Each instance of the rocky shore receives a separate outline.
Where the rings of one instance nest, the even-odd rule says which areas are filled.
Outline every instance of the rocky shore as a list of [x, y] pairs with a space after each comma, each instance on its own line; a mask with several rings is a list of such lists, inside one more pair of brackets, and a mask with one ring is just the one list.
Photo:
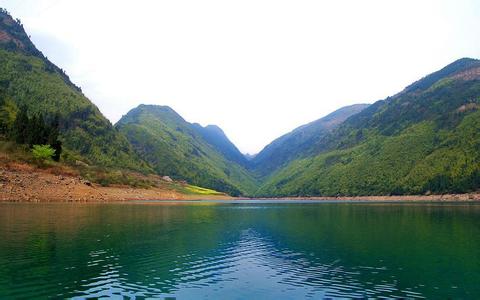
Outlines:
[[[157, 199], [166, 200], [190, 200], [201, 199], [202, 195], [195, 195], [183, 194], [175, 190], [162, 187], [140, 188], [135, 188], [127, 186], [114, 185], [105, 187], [85, 180], [77, 176], [52, 174], [49, 170], [42, 170], [26, 164], [17, 163], [6, 166], [0, 166], [0, 201], [23, 202], [99, 202], [120, 201]], [[208, 196], [209, 199], [228, 199], [231, 197], [220, 195]]]
[[[184, 194], [176, 190], [163, 187], [137, 188], [128, 186], [114, 185], [105, 187], [85, 180], [77, 176], [51, 173], [51, 171], [39, 169], [27, 164], [15, 163], [0, 167], [0, 201], [19, 202], [106, 202], [140, 200], [179, 200], [224, 199], [250, 199], [248, 198], [234, 198], [223, 195], [196, 195]], [[260, 198], [260, 200], [293, 200], [306, 201], [310, 200], [343, 201], [437, 201], [451, 202], [456, 201], [480, 201], [480, 193], [464, 194], [424, 195], [390, 196], [367, 196], [345, 197], [296, 197], [274, 198]]]

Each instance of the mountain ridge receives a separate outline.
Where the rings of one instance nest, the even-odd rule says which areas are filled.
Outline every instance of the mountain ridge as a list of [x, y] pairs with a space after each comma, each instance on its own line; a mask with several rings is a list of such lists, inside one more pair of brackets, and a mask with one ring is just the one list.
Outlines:
[[314, 195], [335, 196], [342, 195], [346, 196], [439, 193], [475, 191], [480, 186], [479, 171], [480, 157], [477, 153], [480, 146], [480, 71], [480, 61], [475, 59], [460, 59], [410, 85], [400, 93], [376, 102], [364, 110], [349, 118], [336, 129], [318, 140], [306, 158], [295, 160], [284, 168], [271, 176], [258, 191], [257, 195], [296, 195], [303, 196]]
[[143, 172], [151, 172], [150, 167], [142, 160], [136, 156], [127, 140], [115, 130], [109, 120], [105, 118], [96, 105], [91, 102], [61, 69], [48, 60], [35, 46], [30, 40], [20, 21], [13, 18], [6, 10], [2, 9], [0, 13], [0, 93], [3, 98], [11, 99], [17, 108], [26, 107], [30, 116], [39, 114], [50, 117], [57, 116], [59, 120], [61, 139], [65, 148], [63, 154], [64, 158], [73, 162], [80, 161], [104, 167], [115, 167]]
[[290, 132], [281, 136], [270, 143], [251, 160], [251, 168], [258, 173], [260, 177], [264, 177], [278, 169], [282, 165], [286, 164], [294, 158], [305, 154], [313, 143], [350, 117], [360, 112], [369, 106], [368, 104], [354, 104], [340, 108], [329, 114], [321, 118], [298, 127]]
[[115, 126], [119, 131], [125, 135], [134, 148], [138, 155], [142, 157], [155, 169], [158, 174], [171, 176], [172, 178], [186, 180], [191, 183], [236, 195], [242, 195], [252, 193], [256, 188], [255, 182], [246, 169], [233, 160], [229, 160], [212, 140], [208, 141], [204, 138], [204, 127], [187, 122], [170, 107], [153, 105], [140, 105], [130, 111], [119, 120]]
[[279, 137], [254, 156], [243, 155], [220, 127], [188, 122], [170, 107], [142, 104], [131, 110], [113, 125], [68, 77], [63, 70], [54, 65], [30, 40], [21, 23], [2, 9], [0, 16], [0, 105], [8, 98], [17, 107], [26, 107], [30, 115], [59, 116], [60, 132], [65, 150], [62, 154], [62, 160], [106, 168], [125, 169], [168, 176], [235, 195], [288, 196], [338, 196], [419, 194], [476, 191], [480, 185], [480, 59], [462, 58], [414, 82], [397, 94], [369, 105], [357, 104], [341, 108], [320, 119], [301, 126]]

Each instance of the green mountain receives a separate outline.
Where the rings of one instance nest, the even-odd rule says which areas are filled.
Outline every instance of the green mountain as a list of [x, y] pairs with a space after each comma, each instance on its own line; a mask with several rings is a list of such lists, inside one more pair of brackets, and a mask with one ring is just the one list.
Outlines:
[[480, 61], [466, 58], [457, 61], [438, 71], [412, 84], [399, 94], [377, 102], [355, 115], [349, 118], [336, 129], [318, 140], [306, 153], [269, 177], [256, 194], [262, 195], [297, 195], [301, 196], [316, 195], [334, 196], [339, 195], [374, 195], [467, 192], [477, 190], [480, 186], [480, 82]]
[[232, 195], [251, 194], [256, 188], [256, 184], [249, 172], [236, 161], [236, 156], [229, 157], [228, 150], [232, 150], [232, 145], [221, 130], [210, 127], [206, 129], [187, 122], [171, 108], [166, 106], [146, 105], [140, 105], [123, 116], [116, 126], [128, 139], [133, 146], [136, 152], [152, 166], [158, 174], [167, 175], [173, 178], [186, 180], [190, 183], [228, 193]]
[[45, 116], [59, 116], [61, 139], [65, 150], [63, 157], [67, 159], [84, 161], [88, 163], [103, 166], [130, 169], [140, 171], [150, 171], [149, 166], [138, 157], [125, 137], [118, 132], [91, 101], [84, 96], [80, 88], [74, 85], [65, 73], [51, 62], [33, 45], [19, 20], [15, 20], [4, 10], [0, 10], [0, 94], [3, 99], [11, 99], [17, 108], [25, 106], [30, 114], [41, 114]]
[[235, 162], [242, 166], [247, 166], [247, 160], [246, 158], [231, 141], [230, 141], [221, 128], [215, 125], [210, 125], [203, 127], [197, 123], [192, 124], [195, 129], [203, 138], [207, 142], [212, 146], [219, 152], [227, 159], [231, 161]]
[[480, 60], [465, 58], [459, 60], [405, 88], [402, 92], [368, 106], [363, 104], [345, 107], [323, 118], [298, 128], [276, 140], [255, 156], [243, 156], [218, 126], [210, 125], [205, 127], [187, 122], [169, 107], [142, 105], [132, 110], [113, 126], [62, 70], [49, 61], [32, 43], [19, 20], [15, 20], [4, 10], [0, 9], [0, 133], [4, 139], [19, 110], [24, 118], [28, 119], [22, 108], [26, 108], [30, 117], [39, 115], [58, 120], [63, 151], [60, 159], [73, 162], [79, 160], [95, 166], [157, 173], [235, 195], [290, 196], [385, 195], [398, 194], [459, 193], [477, 191], [480, 186]]
[[317, 141], [330, 132], [351, 116], [358, 113], [367, 107], [367, 104], [357, 104], [341, 108], [322, 118], [297, 128], [291, 132], [286, 134], [275, 140], [267, 146], [251, 160], [251, 167], [256, 174], [260, 175], [260, 177], [264, 177], [284, 166], [296, 158], [301, 157], [307, 153]]

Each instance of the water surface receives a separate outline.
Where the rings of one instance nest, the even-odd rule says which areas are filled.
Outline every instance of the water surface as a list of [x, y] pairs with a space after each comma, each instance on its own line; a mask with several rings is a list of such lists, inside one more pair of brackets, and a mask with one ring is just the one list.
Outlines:
[[480, 298], [480, 205], [469, 204], [320, 203], [316, 202], [252, 201], [237, 203], [208, 201], [204, 202], [133, 204], [0, 204], [0, 299], [44, 297], [65, 298], [113, 297], [123, 298], [234, 299], [266, 298], [271, 299], [357, 297], [461, 298], [470, 299]]

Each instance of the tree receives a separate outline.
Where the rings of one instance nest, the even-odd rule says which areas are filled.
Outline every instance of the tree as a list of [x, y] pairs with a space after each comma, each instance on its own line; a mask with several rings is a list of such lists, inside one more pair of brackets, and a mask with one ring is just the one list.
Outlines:
[[26, 106], [22, 106], [17, 114], [13, 127], [10, 133], [11, 137], [11, 139], [15, 140], [16, 143], [20, 144], [24, 144], [27, 142], [28, 130], [30, 119], [29, 119]]
[[55, 150], [49, 145], [33, 145], [32, 149], [32, 153], [35, 159], [41, 162], [52, 159], [55, 154]]
[[9, 132], [9, 138], [20, 144], [27, 144], [30, 148], [34, 145], [48, 145], [55, 151], [51, 158], [56, 161], [59, 161], [62, 150], [62, 144], [59, 138], [59, 116], [57, 115], [50, 119], [46, 119], [42, 114], [37, 114], [29, 117], [26, 107], [24, 105], [18, 112]]
[[58, 139], [59, 135], [59, 116], [57, 113], [50, 123], [50, 125], [48, 131], [48, 136], [47, 140], [48, 144], [52, 146], [52, 147], [55, 151], [53, 158], [54, 161], [59, 161], [62, 150], [62, 142]]
[[12, 128], [16, 118], [18, 109], [14, 101], [13, 101], [9, 98], [3, 98], [1, 99], [0, 100], [0, 134], [5, 134], [9, 132]]

